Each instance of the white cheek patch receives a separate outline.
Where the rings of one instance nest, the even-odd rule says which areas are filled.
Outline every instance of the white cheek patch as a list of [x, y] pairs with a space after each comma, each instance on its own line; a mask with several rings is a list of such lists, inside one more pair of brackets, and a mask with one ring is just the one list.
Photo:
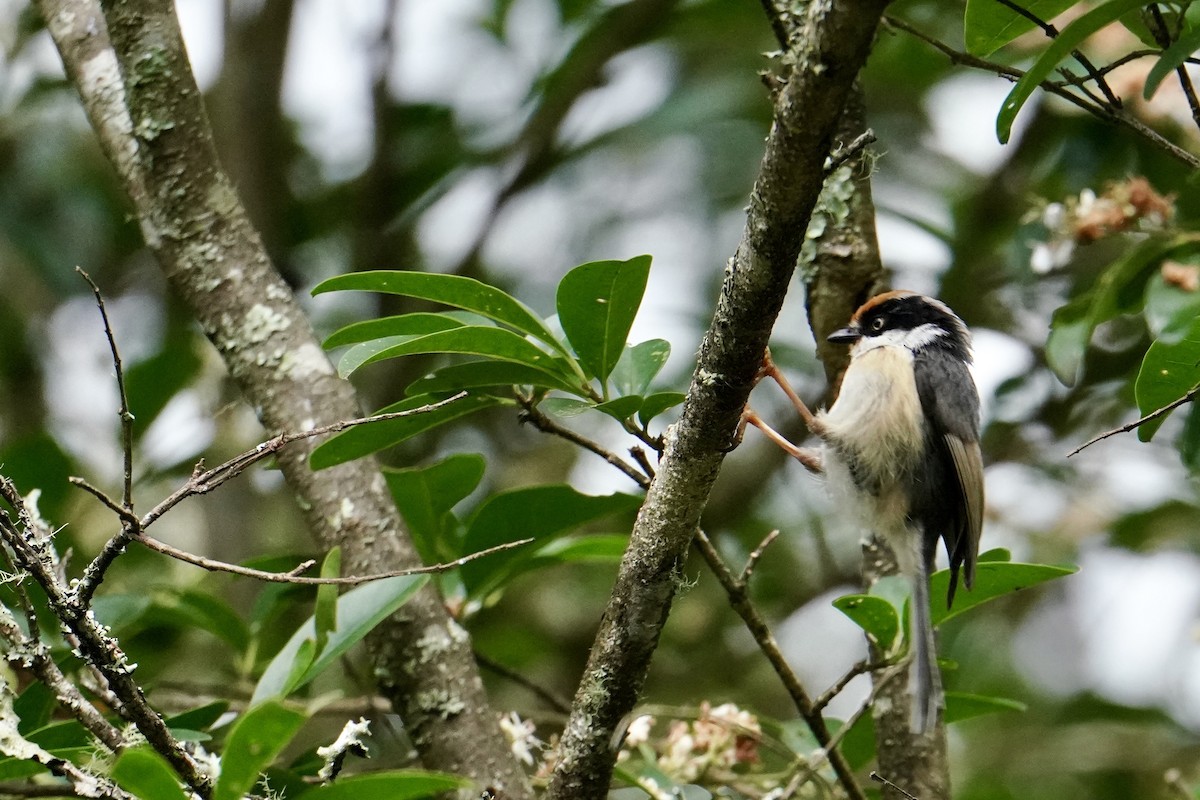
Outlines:
[[902, 347], [910, 351], [915, 351], [948, 334], [946, 330], [932, 323], [926, 323], [910, 330], [888, 330], [876, 335], [865, 335], [856, 342], [852, 349], [851, 357], [857, 357], [871, 350], [882, 347]]

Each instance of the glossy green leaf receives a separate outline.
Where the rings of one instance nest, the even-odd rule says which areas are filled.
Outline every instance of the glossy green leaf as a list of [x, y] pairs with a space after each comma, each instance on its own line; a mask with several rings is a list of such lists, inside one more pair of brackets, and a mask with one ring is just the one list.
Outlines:
[[519, 386], [530, 386], [548, 389], [556, 389], [576, 395], [581, 391], [581, 386], [563, 376], [567, 371], [563, 366], [550, 370], [509, 361], [485, 360], [449, 365], [438, 369], [432, 373], [409, 384], [405, 393], [411, 395], [479, 389]]
[[325, 348], [331, 348], [397, 336], [419, 336], [464, 326], [466, 323], [445, 314], [427, 313], [411, 313], [402, 315], [367, 320], [354, 323], [337, 330], [322, 343]]
[[1143, 92], [1144, 97], [1147, 101], [1152, 98], [1162, 81], [1180, 67], [1184, 66], [1186, 62], [1200, 46], [1200, 28], [1195, 28], [1185, 32], [1162, 53], [1146, 77]]
[[229, 734], [221, 759], [220, 773], [211, 800], [240, 800], [248, 794], [260, 780], [260, 775], [278, 756], [290, 742], [307, 719], [307, 714], [272, 701], [253, 706], [239, 719]]
[[[427, 430], [501, 403], [500, 399], [484, 395], [470, 395], [435, 410], [406, 417], [358, 425], [339, 434], [315, 448], [310, 458], [310, 465], [317, 470], [337, 465], [393, 446]], [[381, 409], [379, 414], [416, 409], [445, 398], [437, 396], [422, 395], [409, 398]]]
[[1187, 291], [1167, 282], [1159, 271], [1152, 275], [1146, 286], [1144, 313], [1151, 335], [1167, 344], [1176, 343], [1185, 335], [1196, 317], [1200, 316], [1200, 291]]
[[[1187, 330], [1178, 341], [1169, 344], [1160, 339], [1152, 343], [1143, 359], [1135, 384], [1135, 399], [1142, 416], [1166, 407], [1184, 396], [1200, 382], [1200, 318], [1195, 318]], [[1138, 427], [1138, 436], [1141, 441], [1150, 441], [1166, 419], [1166, 413]]]
[[1147, 283], [1164, 259], [1182, 257], [1200, 249], [1200, 237], [1192, 233], [1167, 238], [1155, 237], [1138, 244], [1107, 268], [1093, 289], [1057, 310], [1053, 316], [1046, 352], [1048, 363], [1063, 383], [1071, 386], [1078, 378], [1086, 349], [1096, 327], [1121, 314], [1135, 313], [1141, 310], [1145, 301]]
[[292, 654], [290, 663], [286, 664], [286, 672], [282, 673], [283, 678], [277, 696], [286, 697], [302, 684], [304, 677], [312, 666], [318, 651], [314, 633], [300, 641], [298, 646]]
[[833, 605], [864, 630], [883, 652], [890, 652], [900, 631], [900, 620], [895, 606], [885, 598], [871, 595], [853, 594], [840, 597], [833, 601]]
[[934, 625], [938, 625], [986, 602], [1052, 580], [1074, 574], [1078, 568], [1039, 564], [1031, 564], [996, 561], [981, 561], [976, 566], [974, 587], [969, 591], [960, 585], [952, 609], [947, 609], [944, 602], [949, 584], [949, 570], [939, 570], [931, 578], [932, 620]]
[[650, 256], [639, 256], [627, 261], [601, 261], [584, 264], [570, 271], [559, 284], [557, 295], [557, 309], [560, 324], [585, 369], [604, 383], [618, 362], [625, 348], [629, 332], [645, 291], [651, 260]]
[[545, 413], [562, 418], [569, 418], [578, 416], [597, 407], [594, 402], [573, 398], [551, 397], [543, 400], [538, 404], [538, 408]]
[[1145, 4], [1145, 0], [1109, 0], [1077, 18], [1060, 31], [1025, 74], [1020, 78], [1003, 103], [997, 118], [996, 129], [1000, 143], [1007, 143], [1017, 114], [1032, 94], [1083, 41], [1127, 12], [1138, 8]]
[[[121, 787], [136, 797], [145, 800], [187, 800], [187, 795], [181, 787], [180, 780], [164, 758], [147, 745], [122, 751], [112, 770], [111, 777]], [[219, 800], [214, 794], [214, 800]]]
[[315, 641], [315, 620], [311, 617], [299, 627], [288, 642], [271, 661], [255, 688], [251, 701], [252, 706], [295, 690], [314, 678], [351, 647], [360, 641], [381, 621], [403, 605], [422, 588], [429, 577], [425, 575], [392, 577], [370, 582], [354, 588], [341, 596], [338, 601], [336, 628], [330, 633], [326, 645], [313, 659], [311, 663], [297, 679], [292, 676], [292, 667], [305, 642]]
[[611, 375], [611, 382], [618, 395], [643, 395], [668, 360], [671, 350], [669, 342], [662, 339], [652, 339], [625, 348]]
[[[973, 55], [985, 58], [1024, 33], [1035, 28], [1035, 23], [995, 0], [967, 0], [964, 21], [964, 38], [967, 51]], [[1021, 5], [1039, 19], [1049, 21], [1066, 9], [1077, 4], [1079, 0], [1024, 0]]]
[[634, 395], [619, 397], [596, 405], [595, 409], [619, 421], [627, 420], [639, 411], [644, 401], [642, 397]]
[[1009, 712], [1023, 712], [1028, 707], [1023, 703], [1011, 699], [947, 691], [945, 695], [945, 723], [953, 723], [972, 718], [996, 713]]
[[455, 558], [463, 554], [455, 547], [451, 553], [443, 545], [452, 532], [446, 530], [447, 517], [452, 508], [477, 488], [484, 475], [485, 461], [479, 454], [456, 454], [429, 466], [385, 470], [384, 475], [397, 506], [410, 532], [426, 560], [432, 561]]
[[523, 364], [558, 376], [559, 362], [549, 354], [522, 336], [506, 329], [487, 326], [462, 326], [417, 337], [394, 337], [366, 342], [351, 347], [338, 363], [339, 372], [344, 378], [365, 365], [392, 358], [421, 354], [448, 354], [480, 356]]
[[[314, 615], [316, 636], [315, 641], [315, 650], [319, 652], [324, 649], [330, 633], [336, 627], [339, 587], [335, 584], [324, 584], [317, 587]], [[321, 565], [320, 578], [338, 578], [341, 573], [341, 547], [335, 546], [329, 550]]]
[[638, 413], [639, 420], [645, 425], [662, 413], [684, 402], [686, 394], [678, 392], [663, 392], [650, 395], [644, 398], [641, 408]]
[[537, 551], [533, 558], [540, 566], [556, 563], [615, 563], [621, 559], [629, 543], [629, 536], [625, 534], [594, 534], [552, 541]]
[[441, 797], [452, 790], [469, 788], [473, 785], [469, 780], [448, 774], [407, 770], [398, 770], [343, 777], [332, 783], [312, 788], [304, 793], [305, 800], [416, 800]]
[[407, 271], [364, 271], [337, 276], [321, 283], [312, 290], [314, 295], [332, 291], [356, 290], [395, 294], [429, 300], [476, 313], [514, 328], [562, 351], [562, 345], [536, 314], [521, 302], [498, 289], [468, 277]]
[[528, 558], [551, 538], [576, 530], [582, 525], [621, 513], [630, 513], [641, 505], [642, 498], [636, 495], [616, 494], [604, 496], [586, 496], [567, 485], [549, 485], [518, 489], [493, 495], [478, 508], [470, 520], [464, 542], [464, 551], [468, 553], [527, 538], [535, 539], [533, 543], [464, 564], [461, 571], [464, 584], [474, 597], [493, 589], [515, 562]]

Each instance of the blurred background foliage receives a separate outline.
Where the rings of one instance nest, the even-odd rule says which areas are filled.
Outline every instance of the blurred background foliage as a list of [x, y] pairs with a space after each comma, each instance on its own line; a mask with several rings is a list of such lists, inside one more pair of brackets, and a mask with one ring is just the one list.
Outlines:
[[[775, 42], [759, 3], [722, 0], [356, 0], [178, 0], [223, 157], [274, 258], [302, 298], [320, 280], [355, 269], [398, 268], [460, 273], [497, 285], [549, 316], [558, 280], [576, 263], [651, 253], [655, 263], [632, 341], [661, 336], [674, 345], [666, 382], [682, 390], [726, 260], [736, 246], [771, 109], [759, 72], [771, 69]], [[1010, 145], [997, 145], [993, 121], [1009, 82], [955, 65], [923, 41], [886, 24], [862, 79], [869, 126], [876, 132], [874, 185], [882, 250], [897, 286], [939, 294], [976, 330], [989, 504], [984, 547], [1009, 547], [1018, 561], [1081, 564], [1081, 573], [947, 623], [941, 636], [948, 688], [1021, 699], [1030, 710], [969, 720], [950, 729], [957, 797], [974, 800], [1154, 797], [1168, 792], [1163, 773], [1177, 767], [1192, 785], [1200, 748], [1200, 567], [1196, 484], [1174, 445], [1183, 421], [1174, 418], [1151, 444], [1126, 434], [1066, 458], [1083, 441], [1132, 417], [1134, 377], [1151, 336], [1141, 316], [1120, 316], [1100, 327], [1075, 386], [1063, 386], [1046, 365], [1050, 315], [1098, 276], [1133, 240], [1114, 237], [1076, 250], [1066, 263], [1034, 269], [1046, 206], [1136, 175], [1175, 200], [1177, 227], [1193, 228], [1200, 200], [1188, 170], [1136, 136], [1040, 96], [1022, 114]], [[261, 434], [206, 342], [165, 288], [33, 11], [12, 0], [0, 5], [0, 306], [0, 462], [22, 490], [41, 489], [41, 513], [62, 526], [61, 540], [88, 554], [117, 528], [109, 513], [66, 482], [70, 474], [112, 488], [121, 474], [115, 390], [98, 315], [77, 264], [104, 288], [127, 367], [137, 428], [136, 495], [144, 507], [179, 485], [202, 455], [211, 465], [255, 443]], [[751, 589], [796, 667], [817, 692], [864, 654], [860, 632], [829, 603], [857, 586], [859, 537], [837, 520], [819, 485], [753, 433], [727, 461], [704, 525], [735, 567], [774, 528], [783, 532], [759, 563]], [[210, 576], [134, 548], [104, 586], [114, 623], [159, 698], [222, 696], [256, 671], [308, 611], [290, 601], [312, 593]], [[611, 560], [531, 572], [468, 620], [480, 656], [563, 698], [571, 696], [615, 571]], [[663, 707], [734, 702], [749, 712], [790, 719], [785, 695], [700, 561], [693, 562], [653, 664], [645, 700]], [[595, 457], [520, 424], [514, 408], [498, 408], [404, 443], [385, 456], [391, 466], [424, 466], [452, 453], [483, 452], [489, 468], [467, 507], [493, 491], [567, 480], [583, 493], [635, 492], [635, 486]], [[157, 532], [177, 546], [232, 561], [294, 563], [313, 547], [277, 475], [265, 469], [172, 512]], [[797, 287], [785, 310], [773, 352], [807, 398], [824, 392]], [[1152, 104], [1139, 100], [1145, 69], [1112, 74], [1135, 112], [1187, 149], [1199, 145], [1180, 94], [1166, 83]], [[330, 294], [307, 300], [318, 330], [423, 307], [395, 296]], [[354, 378], [372, 410], [393, 401], [435, 362], [409, 358], [362, 369]], [[933, 0], [900, 0], [889, 13], [961, 51], [962, 6]], [[526, 687], [491, 671], [497, 707], [517, 710], [551, 732], [562, 714]], [[612, 421], [580, 417], [566, 422], [618, 450], [634, 445]], [[370, 692], [370, 681], [350, 662], [311, 691]], [[787, 419], [785, 403], [763, 386], [753, 400], [765, 418]], [[1044, 41], [1032, 33], [998, 56], [1016, 63]], [[845, 717], [866, 694], [861, 678], [832, 709]], [[1092, 45], [1122, 54], [1133, 46], [1109, 30]]]

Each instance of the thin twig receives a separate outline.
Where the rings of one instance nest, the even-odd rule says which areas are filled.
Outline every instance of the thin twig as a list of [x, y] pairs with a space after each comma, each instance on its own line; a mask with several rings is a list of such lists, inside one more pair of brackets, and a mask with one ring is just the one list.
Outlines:
[[355, 585], [395, 577], [441, 573], [486, 556], [516, 548], [533, 542], [534, 538], [527, 538], [494, 546], [462, 557], [450, 562], [365, 575], [332, 578], [306, 577], [299, 574], [317, 563], [311, 560], [303, 562], [287, 572], [271, 572], [254, 569], [193, 554], [174, 547], [145, 534], [138, 534], [131, 539], [156, 552], [210, 571], [224, 572], [267, 582], [303, 585]]
[[405, 411], [392, 412], [336, 422], [304, 431], [281, 433], [211, 469], [203, 470], [200, 464], [186, 483], [162, 501], [141, 518], [142, 527], [147, 528], [174, 506], [191, 496], [208, 493], [227, 481], [239, 475], [252, 465], [270, 457], [292, 442], [341, 431], [360, 425], [397, 419], [427, 413], [441, 408], [468, 396], [464, 391], [443, 400]]
[[870, 776], [871, 780], [902, 794], [908, 800], [920, 800], [918, 798], [893, 782], [884, 777], [875, 771], [871, 771]]
[[890, 666], [888, 663], [874, 662], [865, 659], [858, 662], [845, 672], [839, 680], [814, 700], [814, 710], [819, 713], [838, 695], [842, 692], [851, 681], [856, 677]]
[[120, 420], [123, 457], [123, 479], [122, 506], [132, 514], [133, 510], [132, 486], [133, 482], [133, 426], [134, 418], [129, 407], [122, 362], [108, 314], [103, 296], [98, 286], [86, 271], [76, 266], [76, 271], [91, 287], [101, 316], [106, 337], [109, 345], [119, 397], [118, 415]]
[[[1092, 62], [1079, 49], [1072, 49], [1072, 55], [1095, 82], [1109, 104], [1116, 108], [1122, 108], [1122, 102], [1113, 92], [1102, 75]], [[1055, 39], [1060, 35], [1056, 27], [1040, 18], [1035, 14], [1012, 0], [995, 0], [999, 3], [1038, 26], [1050, 39]]]
[[650, 484], [650, 478], [612, 452], [584, 436], [553, 421], [542, 412], [530, 398], [518, 394], [518, 401], [523, 409], [520, 421], [531, 425], [540, 431], [560, 437], [597, 455], [619, 470], [636, 483], [641, 489], [647, 489]]
[[144, 531], [165, 513], [188, 497], [209, 492], [242, 473], [254, 464], [276, 454], [285, 446], [295, 441], [344, 430], [358, 425], [427, 413], [465, 397], [467, 392], [460, 392], [452, 397], [414, 409], [340, 421], [305, 431], [280, 433], [212, 469], [204, 470], [200, 462], [186, 483], [154, 507], [143, 517], [139, 519], [119, 503], [82, 479], [72, 477], [71, 482], [95, 496], [122, 518], [122, 530], [111, 538], [88, 566], [76, 587], [75, 596], [86, 608], [112, 562], [122, 553], [131, 541], [158, 541], [144, 538]]
[[[1200, 169], [1200, 158], [1172, 142], [1124, 110], [1094, 104], [1068, 90], [1064, 85], [1044, 80], [1040, 85], [1043, 90], [1069, 102], [1103, 120], [1128, 129], [1140, 136], [1153, 146], [1193, 169]], [[902, 20], [891, 16], [883, 16], [883, 23], [915, 37], [944, 54], [954, 64], [983, 70], [1014, 81], [1019, 80], [1025, 73], [1021, 70], [974, 56], [955, 49], [913, 27]]]
[[836, 742], [821, 714], [815, 710], [813, 701], [784, 656], [769, 627], [748, 595], [746, 584], [735, 577], [704, 532], [697, 529], [693, 542], [728, 595], [731, 606], [740, 617], [791, 697], [794, 705], [817, 741], [827, 751], [829, 762], [851, 800], [865, 800], [865, 795], [850, 766], [836, 746]]
[[1086, 448], [1098, 442], [1116, 435], [1129, 432], [1143, 425], [1167, 414], [1179, 407], [1194, 400], [1200, 393], [1200, 382], [1183, 396], [1165, 406], [1152, 411], [1136, 420], [1098, 435], [1066, 454], [1068, 458], [1077, 454]]
[[759, 544], [749, 555], [738, 580], [743, 586], [747, 584], [752, 574], [754, 569], [764, 553], [767, 547], [777, 539], [780, 534], [780, 529], [774, 529], [767, 534]]
[[783, 14], [774, 0], [761, 0], [763, 9], [776, 40], [781, 49], [786, 51], [789, 46], [790, 33]]
[[484, 668], [501, 676], [521, 686], [531, 692], [556, 711], [564, 715], [569, 715], [571, 708], [570, 702], [541, 685], [504, 665], [475, 650], [474, 653], [476, 661]]
[[826, 176], [832, 174], [843, 164], [855, 157], [871, 144], [877, 141], [877, 137], [873, 130], [869, 129], [859, 135], [848, 144], [831, 154], [825, 168]]
[[[1175, 70], [1176, 75], [1188, 103], [1192, 118], [1195, 124], [1200, 128], [1200, 103], [1189, 74], [1185, 66], [1181, 64]], [[1158, 4], [1151, 4], [1149, 8], [1154, 24], [1149, 26], [1156, 41], [1165, 51], [1172, 43], [1170, 34]]]

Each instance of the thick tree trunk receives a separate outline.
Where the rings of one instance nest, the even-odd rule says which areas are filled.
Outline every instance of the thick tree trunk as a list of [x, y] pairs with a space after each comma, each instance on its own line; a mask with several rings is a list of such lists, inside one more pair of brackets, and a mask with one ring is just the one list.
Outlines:
[[[231, 183], [219, 165], [208, 120], [184, 50], [171, 0], [112, 0], [101, 9], [94, 0], [43, 0], [40, 7], [104, 148], [131, 197], [144, 238], [269, 431], [299, 430], [360, 415], [352, 386], [338, 378], [290, 290], [272, 264]], [[510, 753], [485, 696], [466, 632], [448, 616], [436, 592], [428, 587], [373, 633], [368, 642], [378, 682], [404, 720], [426, 766], [472, 777], [517, 799], [531, 797], [526, 779]], [[369, 459], [314, 473], [306, 462], [314, 443], [305, 439], [285, 449], [278, 460], [316, 538], [325, 547], [342, 546], [346, 570], [361, 574], [420, 565], [374, 462]]]

